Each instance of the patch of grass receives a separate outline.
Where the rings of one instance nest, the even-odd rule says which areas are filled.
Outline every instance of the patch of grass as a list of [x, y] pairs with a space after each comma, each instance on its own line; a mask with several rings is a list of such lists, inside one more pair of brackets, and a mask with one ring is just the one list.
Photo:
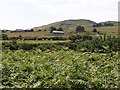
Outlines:
[[[60, 43], [69, 42], [71, 40], [52, 40], [54, 41], [50, 40], [27, 40], [23, 41], [21, 40], [17, 40], [18, 45], [20, 42], [21, 44], [24, 43], [36, 44], [43, 43]], [[2, 43], [7, 42], [12, 42], [12, 40], [0, 40], [0, 42], [4, 42]]]

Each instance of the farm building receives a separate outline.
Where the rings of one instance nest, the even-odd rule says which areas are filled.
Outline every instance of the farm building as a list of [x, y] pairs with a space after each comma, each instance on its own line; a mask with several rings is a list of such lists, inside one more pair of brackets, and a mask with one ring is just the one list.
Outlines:
[[26, 29], [23, 31], [28, 32], [33, 32], [35, 30], [31, 29]]
[[16, 29], [15, 32], [23, 32], [25, 30], [21, 29]]
[[56, 34], [64, 34], [64, 31], [54, 31], [51, 33]]

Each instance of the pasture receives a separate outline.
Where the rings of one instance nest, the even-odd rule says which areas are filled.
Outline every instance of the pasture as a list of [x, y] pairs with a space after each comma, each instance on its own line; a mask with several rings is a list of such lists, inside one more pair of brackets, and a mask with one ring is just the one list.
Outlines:
[[[73, 34], [75, 34], [75, 30], [73, 29], [68, 29], [63, 31], [66, 33], [63, 35], [55, 35], [51, 33], [50, 32], [49, 30], [45, 31], [41, 31], [27, 32], [17, 32], [9, 33], [11, 32], [4, 33], [8, 35], [8, 37], [17, 37], [21, 35], [23, 37], [39, 37], [37, 38], [45, 37], [49, 37], [47, 38], [58, 36], [63, 37], [67, 37]], [[101, 33], [105, 33], [109, 35], [113, 35], [118, 36], [118, 26], [114, 26], [112, 27], [96, 27], [97, 31]], [[92, 32], [93, 29], [94, 28], [89, 26], [85, 28], [85, 31], [88, 32]]]
[[[63, 43], [71, 41], [69, 40], [23, 40], [25, 41], [20, 40], [16, 40], [16, 43], [20, 44], [24, 43], [31, 44], [36, 44], [49, 43]], [[0, 42], [2, 43], [7, 42], [12, 42], [12, 40], [1, 40]]]

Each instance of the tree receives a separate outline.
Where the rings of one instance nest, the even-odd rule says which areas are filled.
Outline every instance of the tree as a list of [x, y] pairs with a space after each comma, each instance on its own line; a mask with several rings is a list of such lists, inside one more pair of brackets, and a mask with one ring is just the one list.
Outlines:
[[2, 34], [2, 39], [4, 40], [8, 40], [8, 35], [6, 34]]
[[95, 28], [91, 31], [93, 32], [97, 32], [97, 29]]
[[50, 33], [52, 33], [52, 32], [57, 30], [56, 27], [50, 27]]
[[105, 26], [101, 23], [96, 23], [98, 24], [94, 24], [93, 27], [101, 27]]
[[63, 28], [61, 27], [57, 29], [59, 30], [57, 31], [63, 31]]
[[77, 41], [75, 40], [80, 40], [81, 39], [81, 35], [79, 34], [76, 34], [69, 36], [69, 39], [73, 42]]
[[104, 23], [104, 26], [115, 26], [111, 23]]
[[21, 40], [23, 39], [23, 38], [20, 34], [18, 38]]
[[104, 22], [106, 23], [101, 24], [103, 23], [98, 23], [93, 25], [93, 27], [102, 27], [111, 26], [115, 26], [111, 23], [108, 23]]
[[84, 26], [79, 25], [79, 26], [76, 27], [76, 32], [84, 32], [85, 30]]
[[32, 32], [35, 30], [33, 29], [29, 30]]

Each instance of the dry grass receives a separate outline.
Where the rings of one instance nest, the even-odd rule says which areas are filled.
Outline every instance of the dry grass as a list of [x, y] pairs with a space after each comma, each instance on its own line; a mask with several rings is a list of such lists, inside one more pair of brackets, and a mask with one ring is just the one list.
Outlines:
[[20, 35], [24, 37], [42, 37], [50, 35], [49, 34], [49, 32], [45, 31], [47, 32], [41, 31], [37, 32], [17, 32], [9, 33], [5, 33], [9, 36], [7, 37], [18, 37]]
[[[48, 31], [37, 31], [39, 32], [35, 31], [37, 32], [15, 32], [11, 33], [7, 32], [6, 34], [10, 37], [18, 37], [20, 35], [24, 37], [53, 37], [58, 35], [54, 35], [52, 34]], [[96, 28], [97, 30], [98, 31], [102, 33], [106, 33], [112, 35], [118, 35], [118, 27], [116, 26], [112, 27], [100, 27]], [[71, 35], [71, 34], [75, 33], [75, 30], [71, 29], [67, 29], [69, 30], [65, 30], [65, 34], [60, 36], [62, 36], [62, 37]], [[91, 27], [85, 27], [85, 31], [88, 31], [90, 32], [94, 29]]]
[[[115, 27], [99, 27], [95, 28], [98, 29], [96, 30], [102, 33], [105, 33], [109, 35], [118, 35], [118, 26], [113, 26]], [[91, 31], [94, 29], [91, 27], [86, 27], [86, 31], [92, 32]]]
[[[27, 40], [23, 41], [21, 40], [17, 40], [17, 43], [30, 43], [34, 44], [45, 43], [60, 43], [69, 42], [71, 40]], [[1, 40], [0, 42], [11, 42], [11, 40]]]

